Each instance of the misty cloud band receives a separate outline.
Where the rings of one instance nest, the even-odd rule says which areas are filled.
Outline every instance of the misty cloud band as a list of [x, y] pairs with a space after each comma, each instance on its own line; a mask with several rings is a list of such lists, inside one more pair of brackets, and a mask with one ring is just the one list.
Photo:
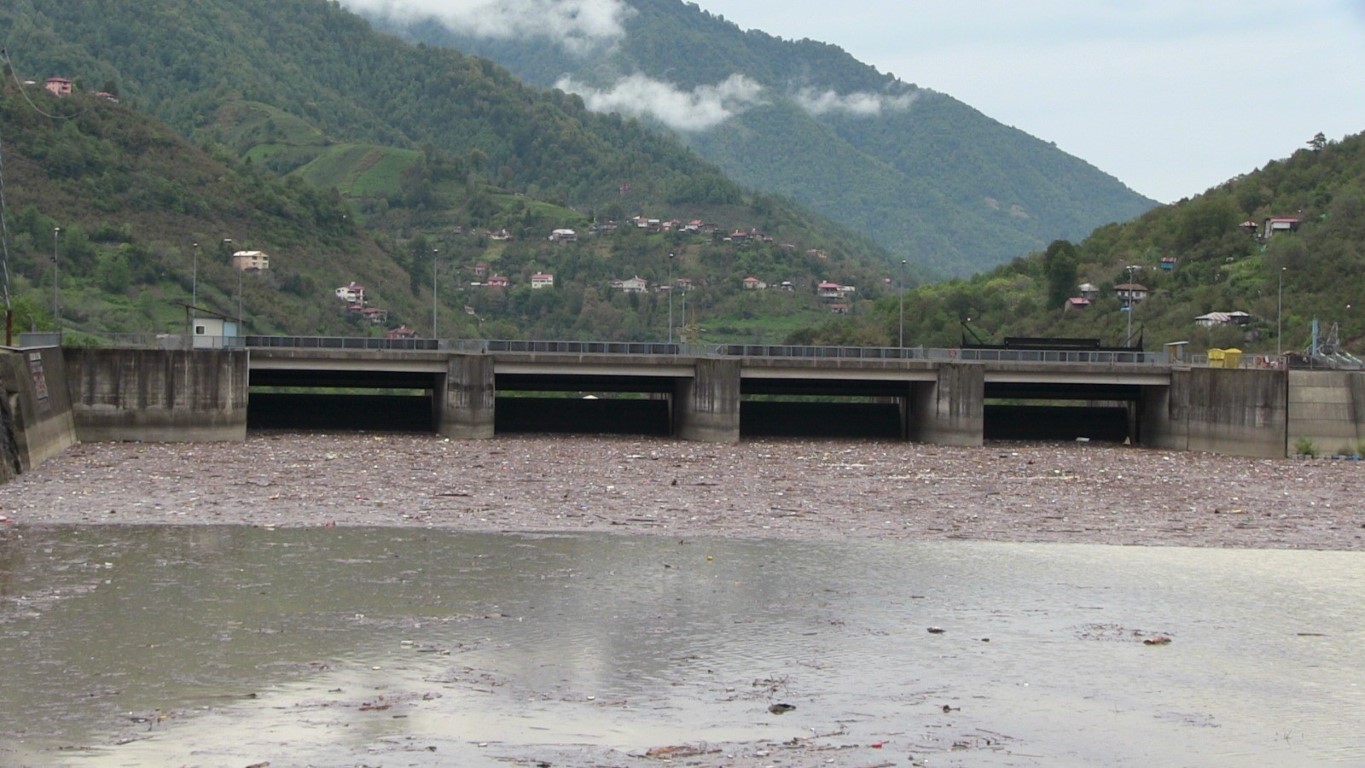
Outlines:
[[625, 35], [625, 21], [636, 11], [620, 0], [343, 0], [343, 4], [360, 12], [400, 20], [437, 19], [456, 32], [491, 39], [546, 39], [557, 42], [571, 52], [582, 53], [614, 43]]

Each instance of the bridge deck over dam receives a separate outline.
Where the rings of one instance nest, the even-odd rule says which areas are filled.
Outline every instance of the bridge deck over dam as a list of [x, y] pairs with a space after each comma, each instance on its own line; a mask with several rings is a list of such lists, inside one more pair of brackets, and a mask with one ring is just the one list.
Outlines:
[[[815, 433], [837, 433], [837, 426], [860, 420], [875, 420], [874, 434], [938, 443], [976, 445], [983, 441], [988, 400], [1103, 401], [1111, 423], [1118, 408], [1119, 432], [1137, 438], [1144, 387], [1170, 388], [1172, 369], [1158, 356], [1134, 352], [1007, 353], [981, 350], [722, 346], [708, 347], [656, 344], [545, 342], [485, 342], [467, 349], [352, 349], [255, 346], [249, 350], [249, 378], [252, 387], [365, 387], [429, 390], [436, 430], [456, 437], [489, 436], [535, 402], [543, 408], [542, 415], [529, 417], [532, 426], [554, 422], [548, 413], [603, 408], [603, 403], [574, 403], [564, 393], [595, 397], [631, 393], [636, 399], [616, 402], [618, 408], [633, 407], [636, 418], [662, 420], [665, 432], [690, 439], [732, 441], [753, 430], [760, 414], [785, 423], [804, 415]], [[792, 401], [822, 399], [819, 405], [793, 405]], [[1081, 425], [1078, 435], [1094, 430]]]
[[65, 382], [76, 430], [82, 440], [160, 440], [243, 439], [249, 410], [277, 397], [298, 412], [316, 407], [322, 391], [336, 390], [380, 412], [391, 402], [355, 392], [371, 390], [399, 397], [433, 431], [453, 438], [489, 438], [501, 431], [548, 429], [573, 414], [588, 420], [567, 431], [597, 431], [595, 419], [639, 424], [643, 432], [727, 443], [795, 424], [811, 436], [848, 434], [846, 425], [863, 424], [869, 431], [851, 433], [952, 445], [979, 445], [989, 437], [1014, 436], [998, 426], [1012, 419], [1035, 429], [1066, 421], [1052, 436], [1083, 437], [1096, 424], [1118, 425], [1118, 438], [1149, 446], [1283, 457], [1298, 440], [1310, 439], [1323, 449], [1359, 444], [1365, 436], [1365, 377], [1348, 372], [1192, 368], [1168, 363], [1162, 355], [1136, 352], [1027, 351], [1024, 355], [974, 349], [769, 347], [540, 342], [480, 342], [469, 346], [423, 341], [404, 349], [265, 343], [229, 349], [61, 349], [55, 365], [48, 354], [46, 378]]

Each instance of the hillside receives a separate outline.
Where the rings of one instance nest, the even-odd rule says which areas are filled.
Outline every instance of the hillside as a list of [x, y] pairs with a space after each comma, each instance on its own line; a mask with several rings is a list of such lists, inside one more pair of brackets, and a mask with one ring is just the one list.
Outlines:
[[[0, 23], [15, 78], [41, 80], [54, 73], [72, 77], [78, 96], [98, 89], [117, 95], [121, 111], [159, 116], [220, 162], [276, 188], [326, 199], [378, 260], [402, 270], [379, 281], [392, 317], [429, 331], [432, 304], [442, 336], [657, 339], [667, 336], [668, 292], [658, 290], [671, 277], [685, 281], [688, 325], [724, 339], [768, 340], [830, 314], [830, 302], [816, 299], [816, 285], [825, 280], [852, 287], [849, 310], [884, 293], [891, 281], [915, 276], [914, 267], [889, 274], [890, 257], [867, 238], [813, 216], [780, 198], [749, 194], [679, 143], [628, 120], [588, 112], [577, 98], [527, 87], [488, 61], [402, 42], [379, 34], [361, 19], [323, 0], [212, 0], [187, 6], [165, 0], [140, 4], [23, 0], [0, 9]], [[282, 275], [293, 264], [311, 264], [309, 297], [331, 311], [333, 287], [364, 278], [361, 270], [301, 256], [302, 262], [276, 256]], [[588, 232], [596, 223], [612, 235], [553, 245], [546, 236], [560, 226]], [[248, 326], [257, 331], [318, 332], [306, 313], [299, 320]], [[741, 293], [745, 276], [794, 290], [760, 298]], [[274, 252], [293, 243], [233, 231], [233, 240]], [[221, 241], [212, 222], [178, 226], [193, 240]], [[555, 291], [530, 293], [529, 277], [540, 271], [557, 275]], [[508, 291], [476, 290], [483, 271], [509, 278]], [[627, 295], [611, 282], [641, 276], [650, 284], [644, 295]], [[120, 202], [96, 199], [89, 202], [117, 220]], [[35, 221], [55, 221], [68, 214], [39, 205]], [[700, 221], [699, 232], [685, 234], [663, 223]], [[161, 204], [183, 209], [178, 194], [167, 194]], [[20, 274], [40, 283], [40, 268]], [[626, 226], [638, 216], [646, 227]], [[70, 279], [83, 277], [77, 262]]]
[[[92, 95], [77, 94], [60, 99], [30, 85], [26, 93], [9, 81], [0, 87], [0, 132], [3, 136], [6, 290], [15, 311], [15, 331], [50, 330], [58, 317], [71, 338], [91, 338], [114, 334], [184, 333], [186, 308], [193, 297], [204, 310], [236, 317], [239, 306], [250, 330], [263, 333], [348, 334], [365, 331], [331, 296], [334, 280], [343, 275], [371, 286], [373, 301], [389, 309], [395, 325], [424, 316], [408, 290], [408, 277], [377, 243], [359, 231], [347, 207], [334, 195], [262, 174], [229, 158], [212, 157], [160, 123], [129, 108]], [[233, 250], [264, 249], [273, 256], [271, 271], [245, 275], [228, 264]]]
[[[777, 201], [763, 199], [727, 206], [693, 207], [697, 220], [645, 219], [595, 227], [585, 214], [482, 183], [436, 183], [413, 209], [402, 207], [408, 171], [427, 161], [422, 151], [335, 144], [283, 180], [263, 166], [312, 134], [263, 105], [235, 104], [223, 110], [253, 131], [249, 114], [277, 120], [274, 145], [254, 145], [242, 161], [223, 150], [211, 155], [135, 109], [89, 93], [55, 96], [41, 87], [6, 84], [0, 94], [0, 133], [3, 137], [7, 271], [18, 331], [63, 328], [69, 338], [96, 340], [115, 334], [183, 333], [186, 305], [195, 300], [204, 310], [243, 318], [249, 333], [377, 335], [405, 325], [429, 337], [434, 319], [441, 337], [554, 338], [653, 340], [665, 338], [766, 341], [830, 315], [831, 303], [817, 296], [817, 284], [830, 278], [862, 289], [848, 304], [867, 304], [886, 291], [886, 276], [852, 239], [819, 229]], [[233, 250], [267, 251], [271, 268], [255, 273], [236, 272], [228, 263]], [[335, 289], [354, 281], [365, 286], [365, 312], [335, 297]], [[300, 181], [310, 177], [328, 178], [334, 188], [376, 192], [377, 197], [343, 197]], [[745, 277], [756, 275], [792, 290], [746, 291]], [[463, 224], [476, 202], [496, 229]], [[741, 235], [711, 222], [733, 217], [751, 223]], [[547, 237], [556, 228], [575, 228], [574, 237]], [[798, 239], [782, 241], [761, 232], [786, 232]], [[552, 286], [536, 285], [541, 274], [553, 276]]]
[[[1260, 354], [1306, 350], [1312, 345], [1315, 320], [1320, 345], [1335, 335], [1342, 348], [1358, 356], [1365, 351], [1365, 317], [1360, 299], [1365, 283], [1365, 133], [1330, 141], [1320, 135], [1286, 159], [1230, 180], [1200, 196], [1151, 211], [1134, 221], [1101, 227], [1080, 242], [1056, 241], [1043, 251], [970, 279], [920, 287], [905, 296], [906, 337], [920, 345], [954, 345], [973, 335], [997, 343], [1010, 336], [1098, 337], [1108, 344], [1123, 344], [1129, 333], [1151, 351], [1168, 342], [1188, 341], [1192, 352], [1231, 347]], [[890, 342], [899, 331], [899, 303], [889, 297], [867, 316], [861, 334]], [[848, 322], [796, 333], [793, 340], [836, 344], [853, 332]], [[1115, 287], [1130, 282], [1138, 285], [1144, 297], [1127, 313]], [[1065, 307], [1085, 283], [1095, 287], [1090, 306]], [[1211, 313], [1247, 313], [1241, 317], [1196, 319]]]
[[544, 29], [478, 25], [452, 10], [447, 18], [382, 17], [375, 22], [412, 40], [488, 56], [534, 84], [576, 92], [591, 109], [637, 116], [677, 136], [742, 184], [786, 196], [873, 238], [893, 255], [944, 274], [965, 275], [1001, 264], [1061, 238], [1077, 239], [1103, 224], [1131, 219], [1155, 205], [1107, 174], [1039, 139], [1003, 125], [945, 94], [912, 85], [861, 63], [837, 47], [809, 40], [787, 41], [738, 26], [679, 0], [629, 0], [617, 36], [596, 40], [573, 36], [547, 37]]

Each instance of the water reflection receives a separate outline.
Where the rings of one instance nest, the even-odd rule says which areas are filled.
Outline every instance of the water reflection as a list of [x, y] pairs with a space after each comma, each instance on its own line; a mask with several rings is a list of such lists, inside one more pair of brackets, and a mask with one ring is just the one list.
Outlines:
[[[592, 764], [604, 750], [621, 758], [667, 743], [811, 740], [842, 749], [819, 754], [818, 764], [849, 764], [960, 753], [969, 765], [1244, 765], [1247, 760], [1302, 765], [1353, 765], [1365, 762], [1365, 738], [1347, 724], [1365, 718], [1365, 690], [1356, 678], [1365, 658], [1360, 553], [1197, 550], [990, 544], [686, 540], [588, 535], [516, 536], [385, 529], [265, 529], [222, 527], [63, 527], [29, 530], [0, 543], [0, 654], [5, 664], [0, 713], [14, 737], [0, 748], [0, 763], [82, 765], [355, 763], [367, 755], [403, 752], [402, 764], [497, 765], [558, 749], [556, 765]], [[779, 700], [797, 708], [778, 718], [766, 708]], [[1169, 646], [1144, 645], [1157, 635], [1173, 638]]]

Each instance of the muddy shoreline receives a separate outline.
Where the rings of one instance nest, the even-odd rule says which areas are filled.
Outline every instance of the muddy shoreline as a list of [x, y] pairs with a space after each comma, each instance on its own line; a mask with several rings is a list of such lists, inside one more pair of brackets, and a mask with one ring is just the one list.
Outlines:
[[974, 449], [879, 441], [755, 440], [733, 445], [700, 444], [666, 439], [571, 436], [510, 436], [488, 441], [454, 441], [430, 435], [263, 433], [237, 444], [80, 444], [0, 489], [0, 528], [55, 524], [237, 524], [280, 527], [353, 526], [431, 527], [475, 531], [594, 531], [650, 535], [806, 539], [863, 538], [1338, 550], [1365, 550], [1365, 517], [1359, 497], [1365, 462], [1243, 458], [1092, 444], [993, 443]]

